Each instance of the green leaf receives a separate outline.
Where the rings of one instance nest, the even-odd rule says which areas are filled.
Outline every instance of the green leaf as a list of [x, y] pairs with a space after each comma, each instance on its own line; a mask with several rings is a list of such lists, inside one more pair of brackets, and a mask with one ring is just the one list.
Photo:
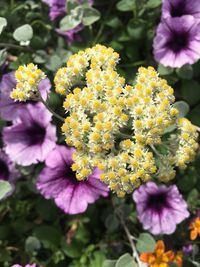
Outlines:
[[67, 10], [68, 14], [72, 12], [70, 11], [73, 11], [79, 4], [77, 0], [77, 2], [73, 0], [68, 0], [66, 1], [67, 3]]
[[156, 8], [160, 6], [162, 2], [162, 0], [149, 0], [146, 5], [147, 8], [151, 9]]
[[179, 110], [179, 114], [178, 117], [181, 118], [186, 116], [190, 109], [189, 105], [184, 101], [178, 101], [174, 103], [173, 107]]
[[146, 252], [153, 252], [155, 248], [156, 243], [154, 239], [150, 234], [146, 233], [141, 233], [143, 234], [140, 234], [137, 242], [136, 245], [137, 250], [141, 253]]
[[6, 181], [0, 180], [0, 200], [2, 200], [5, 196], [6, 198], [6, 195], [12, 191], [12, 187], [10, 183]]
[[81, 17], [76, 17], [72, 15], [68, 15], [64, 17], [60, 22], [60, 30], [65, 31], [67, 31], [73, 29], [81, 23]]
[[70, 244], [67, 244], [64, 238], [61, 243], [63, 252], [70, 258], [77, 258], [81, 257], [81, 256], [83, 253], [84, 246], [81, 242], [74, 239], [73, 240]]
[[182, 67], [178, 69], [176, 69], [176, 72], [179, 77], [183, 79], [190, 80], [193, 76], [193, 67], [191, 65], [187, 64]]
[[158, 66], [158, 71], [160, 75], [164, 75], [163, 76], [172, 74], [174, 70], [173, 69], [173, 68], [162, 66], [164, 65], [160, 64]]
[[0, 34], [1, 34], [3, 30], [7, 25], [7, 21], [4, 17], [0, 17]]
[[105, 259], [105, 255], [100, 251], [96, 251], [95, 253], [94, 251], [93, 257], [90, 261], [90, 263], [89, 267], [102, 267], [102, 265]]
[[62, 61], [60, 57], [58, 55], [54, 54], [50, 57], [49, 56], [47, 63], [45, 65], [48, 70], [55, 71], [60, 67], [61, 67], [62, 63]]
[[197, 104], [200, 99], [200, 83], [196, 81], [192, 80], [190, 81], [184, 81], [182, 87], [181, 86], [181, 91], [183, 99], [187, 101], [190, 105], [194, 105]]
[[106, 260], [103, 262], [103, 266], [101, 267], [115, 267], [115, 266], [117, 262], [116, 260]]
[[168, 263], [169, 267], [177, 267], [179, 266], [175, 263], [173, 262], [169, 262], [171, 263]]
[[87, 26], [91, 25], [100, 19], [101, 14], [100, 13], [98, 10], [91, 7], [87, 7], [89, 8], [84, 8], [83, 10], [83, 14], [82, 21], [83, 25]]
[[118, 5], [116, 6], [119, 11], [125, 11], [123, 12], [129, 11], [133, 11], [133, 10], [135, 7], [135, 0], [122, 0], [116, 4]]
[[117, 17], [113, 16], [114, 17], [110, 17], [106, 20], [105, 24], [111, 27], [112, 28], [117, 28], [121, 26], [122, 24], [121, 20]]
[[143, 21], [135, 21], [135, 19], [131, 19], [128, 24], [127, 26], [127, 30], [130, 36], [136, 40], [140, 39], [143, 35], [145, 30], [145, 25]]
[[34, 236], [30, 236], [26, 239], [25, 244], [25, 250], [28, 252], [33, 252], [40, 249], [41, 245], [39, 240], [35, 237]]
[[18, 41], [23, 44], [23, 43], [28, 42], [29, 44], [29, 42], [33, 36], [33, 30], [31, 26], [32, 25], [26, 24], [24, 25], [23, 25], [19, 27], [14, 31], [13, 35], [14, 39]]
[[60, 243], [61, 237], [61, 233], [55, 228], [51, 226], [46, 225], [43, 225], [36, 227], [34, 231], [34, 235], [42, 242], [45, 248], [47, 248], [58, 247]]
[[115, 267], [137, 267], [137, 265], [134, 260], [132, 256], [131, 258], [131, 255], [127, 253], [123, 255], [118, 259], [116, 264]]
[[105, 223], [105, 225], [110, 232], [111, 232], [115, 231], [118, 227], [119, 226], [119, 222], [116, 216], [112, 214], [111, 214], [106, 218]]
[[1, 51], [0, 49], [0, 66], [4, 63], [7, 57], [7, 54], [6, 49], [2, 49]]

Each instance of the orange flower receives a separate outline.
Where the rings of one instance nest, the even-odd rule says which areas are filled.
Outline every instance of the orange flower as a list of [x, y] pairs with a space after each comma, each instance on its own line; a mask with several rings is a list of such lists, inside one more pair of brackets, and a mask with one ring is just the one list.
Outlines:
[[158, 240], [156, 244], [155, 251], [152, 253], [149, 252], [143, 253], [140, 255], [141, 262], [142, 261], [148, 264], [149, 267], [169, 267], [168, 263], [173, 262], [177, 263], [180, 267], [182, 266], [182, 256], [180, 253], [174, 254], [174, 252], [170, 250], [166, 252], [165, 251], [165, 246], [163, 241], [162, 240]]
[[198, 236], [199, 235], [200, 237], [200, 217], [197, 217], [190, 225], [189, 227], [191, 231], [190, 234], [190, 238], [191, 240], [195, 240]]
[[183, 254], [182, 252], [177, 252], [173, 261], [175, 263], [180, 267], [182, 267], [183, 259], [182, 260]]

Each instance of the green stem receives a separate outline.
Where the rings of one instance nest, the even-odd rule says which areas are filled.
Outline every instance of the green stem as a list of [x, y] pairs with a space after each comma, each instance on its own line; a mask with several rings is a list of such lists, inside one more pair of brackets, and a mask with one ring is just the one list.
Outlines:
[[135, 259], [138, 265], [138, 267], [142, 267], [142, 262], [140, 260], [138, 253], [136, 249], [135, 243], [133, 241], [133, 237], [130, 232], [121, 214], [118, 214], [121, 224], [126, 234], [127, 238], [129, 242], [133, 252], [133, 256]]
[[[96, 37], [94, 39], [93, 44], [94, 46], [97, 42], [98, 44], [98, 42], [103, 31], [105, 26], [105, 23], [102, 23], [100, 27], [98, 32], [97, 33]], [[109, 15], [109, 14], [112, 9], [113, 1], [110, 1], [110, 5], [109, 8], [108, 8], [104, 18], [104, 22], [106, 20]]]
[[18, 45], [6, 43], [0, 43], [0, 47], [4, 47], [6, 49], [13, 49], [24, 50], [25, 51], [34, 52], [31, 48], [27, 47], [23, 47]]
[[151, 148], [155, 154], [159, 157], [162, 156], [160, 154], [153, 145], [150, 145]]
[[132, 141], [133, 137], [134, 136], [127, 134], [125, 134], [120, 132], [120, 133], [117, 134], [117, 138], [118, 137], [122, 139], [131, 139]]
[[53, 28], [49, 25], [47, 25], [40, 20], [36, 20], [31, 23], [32, 26], [36, 24], [39, 24], [45, 28], [45, 29], [50, 30]]
[[39, 96], [39, 99], [50, 112], [58, 119], [63, 122], [64, 122], [64, 118], [62, 117], [51, 109], [41, 96]]

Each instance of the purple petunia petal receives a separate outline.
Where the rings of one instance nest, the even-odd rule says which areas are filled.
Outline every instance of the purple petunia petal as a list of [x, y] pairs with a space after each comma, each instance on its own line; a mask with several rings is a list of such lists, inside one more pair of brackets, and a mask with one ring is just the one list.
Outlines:
[[75, 176], [75, 172], [72, 171], [71, 167], [73, 163], [72, 155], [75, 151], [75, 149], [64, 146], [57, 145], [55, 149], [49, 154], [46, 160], [46, 166], [39, 175], [37, 183], [37, 187], [40, 192], [46, 199], [53, 198], [57, 206], [61, 208], [65, 213], [72, 214], [76, 214], [84, 212], [87, 208], [88, 204], [93, 203], [101, 196], [107, 197], [108, 193], [108, 187], [100, 181], [99, 178], [101, 172], [97, 169], [95, 169], [92, 175], [90, 175], [86, 181], [77, 181]]
[[179, 192], [177, 187], [175, 185], [167, 187], [164, 185], [158, 186], [153, 182], [148, 182], [148, 183], [139, 187], [133, 194], [133, 198], [136, 203], [136, 207], [139, 219], [143, 226], [145, 230], [147, 230], [156, 235], [159, 234], [172, 234], [176, 229], [176, 225], [181, 222], [186, 218], [189, 217], [189, 213], [187, 209], [187, 204], [184, 200], [182, 196]]

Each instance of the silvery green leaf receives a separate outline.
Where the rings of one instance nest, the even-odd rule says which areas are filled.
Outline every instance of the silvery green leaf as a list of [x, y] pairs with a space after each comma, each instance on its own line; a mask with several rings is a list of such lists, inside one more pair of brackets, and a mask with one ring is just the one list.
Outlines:
[[81, 18], [74, 17], [73, 15], [68, 15], [64, 17], [60, 22], [60, 30], [65, 31], [71, 30], [73, 29], [81, 23]]
[[13, 35], [14, 39], [18, 41], [24, 45], [27, 45], [29, 41], [30, 41], [33, 36], [33, 31], [32, 27], [28, 24], [24, 24], [26, 25], [23, 25], [19, 27], [14, 31]]
[[127, 253], [123, 255], [118, 259], [116, 264], [115, 267], [138, 267], [138, 266], [131, 255], [128, 253]]
[[153, 252], [155, 248], [156, 243], [154, 239], [150, 234], [147, 233], [143, 233], [139, 235], [138, 240], [136, 244], [136, 246], [137, 250], [141, 253], [146, 252]]
[[4, 17], [0, 17], [0, 34], [1, 34], [3, 30], [7, 25], [7, 21]]
[[189, 105], [184, 101], [178, 101], [174, 103], [173, 107], [179, 110], [179, 114], [178, 117], [181, 118], [186, 116], [190, 109]]
[[12, 191], [12, 187], [10, 183], [6, 181], [1, 180], [0, 183], [0, 200], [2, 200], [4, 198]]
[[83, 25], [88, 26], [94, 23], [99, 20], [101, 15], [99, 11], [96, 9], [89, 7], [83, 9], [83, 14], [82, 21]]

